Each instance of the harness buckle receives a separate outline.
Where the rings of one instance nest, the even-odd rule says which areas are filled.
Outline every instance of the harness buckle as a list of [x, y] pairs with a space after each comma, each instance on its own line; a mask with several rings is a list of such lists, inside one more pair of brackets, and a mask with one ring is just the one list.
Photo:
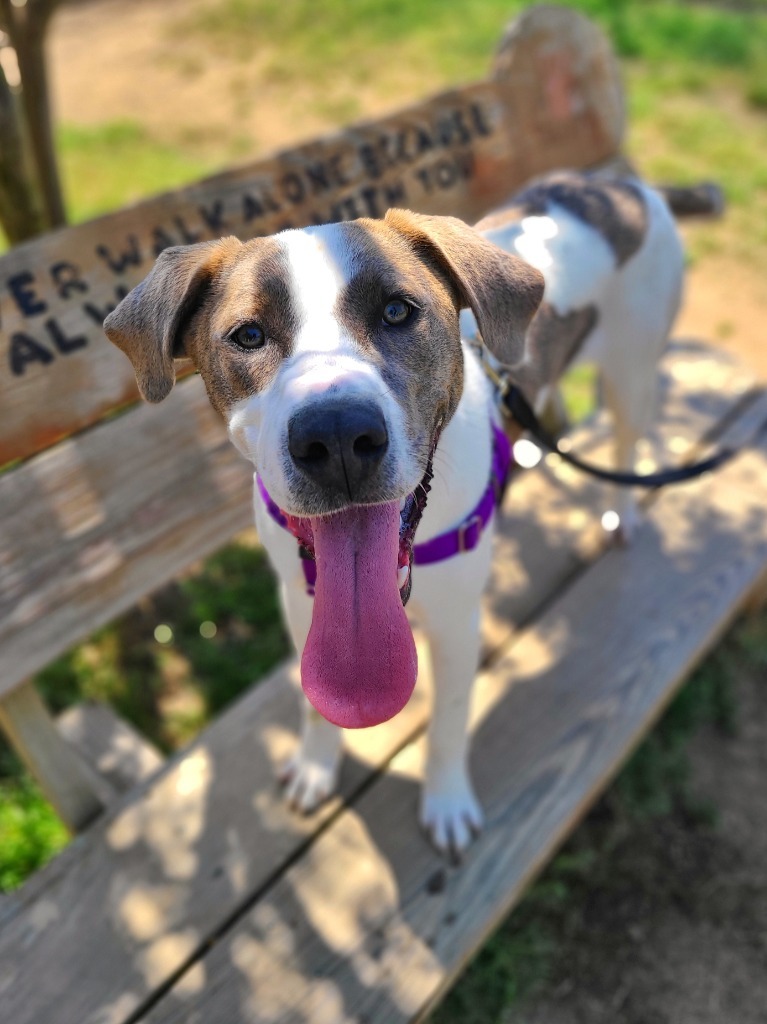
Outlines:
[[[458, 553], [463, 553], [474, 549], [477, 545], [480, 539], [483, 525], [482, 517], [478, 514], [473, 514], [471, 518], [461, 524], [458, 528]], [[469, 533], [473, 529], [473, 533]]]

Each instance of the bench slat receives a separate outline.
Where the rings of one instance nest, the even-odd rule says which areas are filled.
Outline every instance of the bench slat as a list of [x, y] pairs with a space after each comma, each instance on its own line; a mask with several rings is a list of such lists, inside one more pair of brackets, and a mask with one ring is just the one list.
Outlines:
[[[337, 799], [307, 822], [288, 814], [272, 781], [273, 768], [292, 748], [296, 717], [296, 702], [284, 670], [260, 685], [207, 729], [190, 751], [175, 760], [155, 779], [129, 796], [19, 892], [0, 935], [0, 1016], [18, 1024], [43, 1023], [66, 992], [66, 1012], [79, 1023], [122, 1024], [158, 987], [168, 982], [197, 947], [205, 943], [293, 858], [318, 828], [341, 808]], [[556, 518], [572, 536], [571, 503], [547, 466], [521, 475], [510, 489], [498, 544], [508, 546], [503, 559], [510, 558], [515, 530], [529, 529], [522, 556], [544, 536], [550, 544], [546, 572], [536, 558], [528, 584], [521, 569], [509, 573], [509, 561], [496, 559], [495, 588], [514, 592], [514, 614], [524, 618], [553, 595], [574, 570], [571, 548], [557, 542]], [[422, 726], [425, 714], [425, 698], [421, 691], [404, 712], [383, 728], [349, 736], [353, 753], [342, 774], [342, 796], [346, 800]], [[685, 403], [691, 417], [714, 411], [723, 416], [748, 384], [747, 379], [713, 358], [708, 377], [719, 367], [731, 393], [722, 399], [701, 380], [675, 370], [668, 374], [673, 383], [667, 406], [674, 432], [682, 434]], [[508, 640], [513, 624], [507, 619], [504, 630], [487, 639], [488, 650]], [[697, 350], [671, 362], [672, 369], [706, 357]], [[529, 488], [535, 485], [538, 504], [531, 507]], [[697, 420], [697, 436], [711, 420]], [[588, 484], [590, 496], [596, 498], [599, 490]], [[543, 517], [545, 529], [535, 525], [536, 517]], [[549, 479], [548, 491], [536, 481]]]
[[346, 810], [231, 932], [193, 966], [142, 1020], [147, 1024], [254, 1024], [297, 1019], [340, 1024], [411, 1021], [422, 1018], [568, 833], [660, 713], [683, 678], [715, 642], [767, 567], [767, 441], [763, 435], [758, 445], [712, 477], [661, 495], [632, 551], [611, 551], [575, 583], [478, 683], [475, 705], [474, 777], [490, 824], [462, 867], [448, 868], [431, 850], [414, 823], [423, 741], [407, 746], [350, 810]]
[[504, 41], [491, 80], [453, 90], [377, 121], [365, 123], [138, 204], [105, 217], [45, 236], [0, 256], [0, 406], [3, 410], [0, 463], [25, 457], [100, 419], [108, 411], [137, 399], [130, 363], [102, 336], [101, 323], [120, 295], [144, 277], [162, 248], [234, 233], [244, 240], [292, 226], [364, 216], [381, 216], [389, 206], [405, 206], [428, 213], [458, 215], [471, 222], [511, 195], [531, 175], [557, 167], [588, 167], [617, 155], [623, 134], [623, 100], [616, 62], [601, 30], [573, 11], [542, 8], [524, 14]]
[[252, 525], [252, 467], [236, 452], [208, 401], [199, 377], [182, 383], [162, 406], [142, 405], [79, 438], [69, 440], [0, 478], [0, 643], [4, 653], [0, 695], [161, 584], [222, 545], [238, 531]]

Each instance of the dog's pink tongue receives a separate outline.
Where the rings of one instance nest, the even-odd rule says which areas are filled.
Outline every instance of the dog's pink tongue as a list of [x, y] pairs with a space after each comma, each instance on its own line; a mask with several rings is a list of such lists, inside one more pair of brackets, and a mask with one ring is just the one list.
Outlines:
[[384, 722], [399, 712], [411, 696], [417, 676], [417, 656], [412, 633], [402, 605], [397, 580], [400, 517], [398, 503], [360, 508], [312, 520], [317, 576], [312, 624], [302, 658], [302, 687], [313, 707], [332, 723], [348, 728], [361, 728]]

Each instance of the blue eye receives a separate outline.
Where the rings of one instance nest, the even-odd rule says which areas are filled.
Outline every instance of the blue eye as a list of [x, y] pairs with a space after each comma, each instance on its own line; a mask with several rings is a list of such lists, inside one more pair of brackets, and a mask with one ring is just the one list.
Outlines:
[[382, 318], [385, 323], [391, 326], [398, 326], [405, 322], [411, 315], [413, 308], [408, 302], [400, 298], [392, 298], [386, 304], [382, 314]]
[[230, 336], [231, 340], [240, 347], [246, 350], [255, 350], [260, 348], [265, 344], [266, 340], [265, 332], [258, 324], [244, 324], [235, 330]]

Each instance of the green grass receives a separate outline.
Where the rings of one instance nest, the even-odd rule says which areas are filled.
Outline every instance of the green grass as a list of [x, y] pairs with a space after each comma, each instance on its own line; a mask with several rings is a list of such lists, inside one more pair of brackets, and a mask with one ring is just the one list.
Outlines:
[[180, 186], [195, 180], [214, 170], [211, 161], [195, 152], [191, 146], [182, 150], [152, 138], [140, 123], [129, 121], [113, 121], [94, 127], [63, 125], [58, 132], [58, 146], [63, 186], [69, 201], [70, 218], [74, 221], [82, 221], [137, 201], [149, 194]]
[[594, 411], [598, 404], [597, 397], [598, 384], [596, 368], [592, 365], [580, 365], [567, 372], [561, 383], [561, 389], [567, 415], [571, 423], [577, 423], [584, 420]]
[[[185, 147], [175, 146], [154, 138], [139, 122], [120, 120], [89, 127], [65, 124], [58, 127], [57, 148], [62, 183], [69, 220], [73, 222], [85, 221], [138, 201], [148, 196], [195, 181], [216, 169], [216, 160], [192, 140]], [[0, 227], [0, 254], [8, 246]]]
[[[353, 5], [343, 0], [294, 0], [289, 4], [273, 0], [222, 0], [178, 21], [173, 33], [204, 34], [209, 44], [245, 61], [262, 52], [272, 55], [272, 71], [283, 80], [287, 76], [302, 80], [326, 74], [327, 67], [343, 64], [351, 75], [372, 75], [415, 59], [427, 62], [451, 78], [482, 73], [499, 39], [499, 28], [526, 4], [507, 0], [357, 0]], [[659, 64], [703, 63], [716, 68], [756, 68], [767, 52], [767, 25], [764, 20], [741, 13], [663, 0], [574, 0], [566, 4], [596, 19], [609, 32], [619, 56]]]
[[65, 846], [68, 839], [67, 831], [56, 815], [44, 799], [35, 784], [17, 768], [14, 777], [2, 782], [0, 786], [0, 892], [8, 891], [17, 887], [33, 872], [45, 863]]
[[650, 180], [683, 184], [714, 179], [722, 186], [727, 203], [727, 216], [724, 222], [698, 225], [691, 237], [691, 256], [693, 261], [713, 254], [727, 255], [730, 259], [747, 263], [763, 259], [767, 235], [767, 118], [755, 112], [747, 98], [749, 83], [746, 74], [735, 75], [729, 72], [707, 77], [700, 89], [687, 89], [678, 83], [678, 73], [672, 70], [660, 72], [639, 64], [628, 73], [629, 116], [631, 127], [629, 150]]

